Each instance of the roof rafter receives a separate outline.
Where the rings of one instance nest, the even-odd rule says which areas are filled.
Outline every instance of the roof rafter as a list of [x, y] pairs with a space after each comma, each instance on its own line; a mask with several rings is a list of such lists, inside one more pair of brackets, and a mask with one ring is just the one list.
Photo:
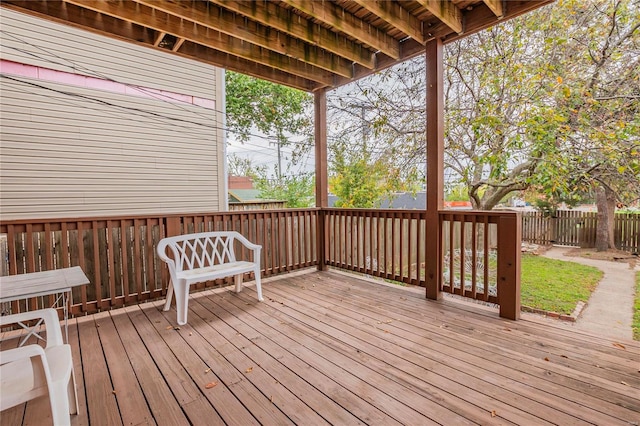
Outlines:
[[445, 24], [452, 30], [459, 34], [463, 33], [462, 13], [455, 4], [447, 0], [417, 0], [418, 2], [437, 18]]
[[162, 0], [135, 0], [136, 2], [172, 15], [183, 18], [204, 26], [238, 38], [266, 49], [279, 53], [349, 78], [353, 71], [352, 64], [348, 60], [325, 51], [316, 46], [304, 46], [303, 42], [282, 33], [274, 31], [259, 23], [251, 23], [247, 25], [246, 18], [239, 16], [232, 12], [209, 3], [199, 2], [183, 4]]
[[349, 35], [395, 59], [400, 58], [399, 44], [396, 40], [364, 21], [347, 12], [343, 9], [329, 2], [323, 2], [304, 0], [280, 0], [284, 3], [342, 32]]
[[503, 7], [502, 0], [483, 0], [484, 3], [491, 9], [495, 16], [499, 18], [500, 19], [504, 17], [504, 12]]
[[[327, 86], [333, 86], [333, 75], [329, 72], [297, 60], [242, 41], [183, 19], [153, 9], [141, 4], [127, 1], [115, 3], [91, 0], [66, 0], [67, 2], [91, 10], [115, 17], [162, 32], [166, 32], [179, 38], [183, 38], [192, 42], [251, 61], [319, 82]], [[195, 25], [201, 28], [191, 28]]]
[[209, 0], [209, 2], [220, 6], [245, 16], [254, 21], [270, 27], [315, 46], [320, 45], [326, 50], [370, 69], [374, 67], [374, 57], [371, 51], [343, 36], [337, 35], [325, 28], [290, 12], [286, 14], [272, 2], [253, 2], [230, 0]]
[[426, 44], [424, 35], [422, 31], [422, 25], [420, 21], [397, 3], [393, 3], [385, 0], [354, 0], [355, 3], [368, 10], [382, 19], [400, 30], [415, 40], [422, 44]]

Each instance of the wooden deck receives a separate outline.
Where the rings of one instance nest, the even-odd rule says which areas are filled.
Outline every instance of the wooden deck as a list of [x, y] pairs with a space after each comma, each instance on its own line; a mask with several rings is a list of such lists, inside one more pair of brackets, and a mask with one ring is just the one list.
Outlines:
[[[569, 331], [534, 320], [509, 321], [499, 318], [496, 311], [476, 305], [426, 301], [421, 291], [376, 284], [337, 272], [312, 272], [264, 281], [265, 302], [258, 303], [251, 287], [236, 295], [230, 288], [208, 291], [191, 296], [188, 325], [176, 328], [175, 310], [164, 314], [161, 301], [115, 310], [71, 321], [70, 329], [81, 410], [79, 416], [72, 416], [72, 425], [158, 424], [162, 425], [339, 424], [411, 425], [440, 424], [575, 424], [628, 425], [640, 422], [640, 343], [618, 342]], [[1, 425], [40, 425], [49, 414], [48, 401], [43, 398], [1, 413]]]

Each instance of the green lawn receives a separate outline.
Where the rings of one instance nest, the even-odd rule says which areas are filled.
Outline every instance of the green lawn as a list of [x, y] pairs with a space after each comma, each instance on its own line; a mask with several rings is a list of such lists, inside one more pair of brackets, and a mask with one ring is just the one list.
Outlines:
[[640, 271], [636, 275], [636, 288], [634, 308], [634, 314], [632, 326], [633, 334], [633, 338], [636, 340], [640, 340]]
[[[566, 314], [571, 314], [575, 308], [578, 301], [587, 301], [603, 275], [602, 271], [594, 267], [587, 266], [576, 263], [545, 258], [545, 257], [523, 254], [522, 259], [521, 300], [522, 305], [534, 308]], [[640, 303], [636, 299], [636, 308]]]

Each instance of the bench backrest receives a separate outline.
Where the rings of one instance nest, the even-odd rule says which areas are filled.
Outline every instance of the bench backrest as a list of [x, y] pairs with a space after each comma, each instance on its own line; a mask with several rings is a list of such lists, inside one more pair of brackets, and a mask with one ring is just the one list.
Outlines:
[[160, 241], [157, 248], [159, 256], [172, 267], [177, 271], [189, 270], [199, 268], [217, 265], [236, 261], [234, 246], [234, 242], [238, 240], [243, 243], [249, 243], [240, 233], [233, 231], [216, 231], [182, 235], [165, 238]]

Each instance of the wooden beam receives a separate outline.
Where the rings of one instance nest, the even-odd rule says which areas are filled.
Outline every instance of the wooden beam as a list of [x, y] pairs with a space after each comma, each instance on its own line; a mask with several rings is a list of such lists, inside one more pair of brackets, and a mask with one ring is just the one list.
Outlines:
[[255, 66], [264, 65], [320, 83], [326, 86], [332, 86], [334, 82], [334, 77], [331, 73], [300, 61], [290, 58], [242, 41], [196, 24], [148, 7], [141, 4], [127, 1], [115, 3], [103, 1], [87, 0], [67, 0], [67, 2], [91, 10], [159, 31], [163, 31], [173, 35], [213, 49], [231, 54], [255, 63]]
[[326, 90], [322, 89], [314, 92], [314, 106], [315, 148], [315, 163], [316, 185], [316, 207], [320, 209], [316, 225], [316, 250], [318, 261], [318, 270], [327, 270], [327, 255], [328, 238], [325, 220], [327, 219], [322, 210], [328, 207], [328, 182], [327, 178], [328, 174], [327, 149], [327, 113]]
[[[452, 33], [446, 34], [433, 34], [437, 37], [442, 37], [445, 44], [458, 40], [462, 38], [491, 27], [497, 23], [496, 16], [489, 7], [483, 3], [470, 10], [465, 12], [465, 34], [459, 34]], [[503, 10], [504, 16], [501, 21], [505, 21], [530, 12], [541, 7], [554, 2], [556, 0], [510, 0], [504, 3], [505, 8]]]
[[178, 39], [174, 45], [172, 49], [173, 52], [178, 52], [178, 51], [182, 45], [185, 41], [185, 39], [183, 38], [178, 38]]
[[491, 10], [498, 19], [502, 19], [504, 16], [504, 14], [502, 0], [483, 0], [483, 1]]
[[314, 93], [314, 117], [315, 139], [315, 150], [316, 194], [316, 207], [324, 208], [328, 207], [328, 191], [327, 168], [328, 164], [327, 159], [327, 111], [326, 90], [322, 89]]
[[502, 215], [498, 218], [498, 240], [497, 281], [498, 302], [500, 306], [499, 313], [500, 317], [516, 320], [520, 319], [521, 305], [521, 237], [522, 233], [521, 224], [521, 214], [518, 212]]
[[[2, 0], [0, 6], [64, 24], [105, 36], [118, 39], [168, 53], [166, 49], [152, 46], [157, 36], [155, 31], [133, 24], [129, 24], [121, 20], [57, 0], [36, 1], [30, 0]], [[180, 51], [174, 54], [187, 58], [256, 77], [305, 91], [311, 92], [325, 86], [320, 83], [310, 80], [269, 67], [259, 66], [252, 62], [184, 40], [180, 47]]]
[[400, 43], [400, 49], [401, 55], [398, 60], [382, 55], [378, 57], [375, 68], [370, 69], [359, 66], [354, 66], [354, 75], [352, 79], [337, 77], [333, 87], [338, 87], [356, 80], [378, 72], [394, 65], [400, 62], [407, 60], [424, 53], [425, 47], [417, 41], [411, 38], [405, 40]]
[[154, 47], [158, 47], [164, 38], [166, 34], [165, 32], [158, 32], [158, 34], [153, 44]]
[[177, 3], [164, 0], [135, 0], [136, 2], [171, 15], [194, 22], [205, 27], [219, 31], [225, 34], [245, 41], [280, 54], [285, 55], [348, 78], [352, 76], [353, 69], [350, 61], [339, 56], [335, 55], [316, 46], [310, 46], [299, 40], [261, 24], [249, 20], [242, 16], [206, 2], [194, 2], [190, 3], [182, 2]]
[[459, 34], [463, 33], [462, 13], [454, 3], [448, 0], [417, 0], [418, 2], [437, 18], [449, 27], [450, 29]]
[[425, 45], [425, 38], [422, 31], [422, 25], [421, 21], [411, 14], [399, 4], [385, 0], [354, 0], [354, 2], [382, 19], [418, 42]]
[[134, 25], [128, 25], [119, 19], [75, 6], [60, 0], [1, 0], [0, 7], [4, 7], [44, 19], [107, 36], [135, 42], [152, 47], [156, 39], [157, 31]]
[[308, 92], [312, 92], [326, 86], [317, 82], [303, 78], [297, 75], [287, 73], [277, 69], [261, 66], [257, 66], [253, 62], [188, 41], [185, 41], [177, 54], [181, 56], [207, 63], [219, 67], [251, 76], [302, 90]]
[[236, 0], [209, 0], [209, 2], [218, 5], [247, 17], [251, 20], [282, 32], [312, 45], [321, 45], [324, 50], [331, 52], [370, 69], [374, 67], [374, 54], [365, 47], [355, 43], [346, 37], [332, 32], [325, 28], [293, 13], [283, 9], [273, 2], [269, 1], [264, 2]]
[[388, 35], [330, 2], [302, 0], [281, 0], [281, 1], [302, 12], [307, 14], [341, 32], [348, 35], [365, 44], [395, 59], [400, 57], [399, 45], [397, 41]]
[[438, 212], [443, 208], [444, 194], [444, 89], [443, 66], [443, 45], [441, 39], [435, 39], [427, 43], [426, 48], [426, 167], [426, 228], [428, 234], [425, 243], [425, 265], [426, 295], [428, 299], [438, 300], [443, 297], [440, 289], [442, 278], [442, 264], [441, 237], [442, 231]]

